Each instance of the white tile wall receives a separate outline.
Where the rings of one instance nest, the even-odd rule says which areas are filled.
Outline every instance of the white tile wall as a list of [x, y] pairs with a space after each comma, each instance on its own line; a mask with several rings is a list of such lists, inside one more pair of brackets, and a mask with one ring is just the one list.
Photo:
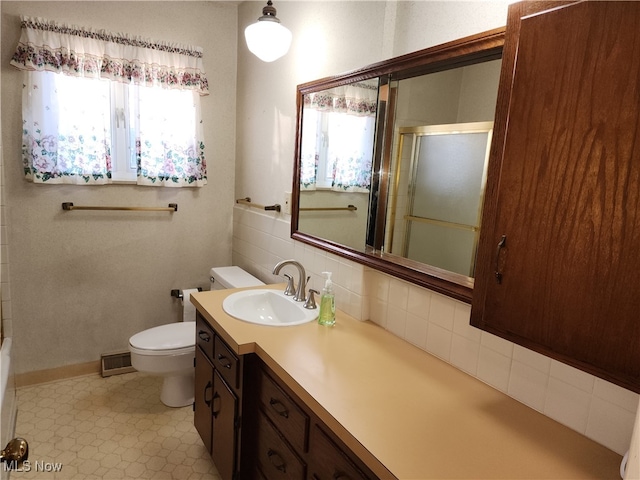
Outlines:
[[271, 275], [272, 267], [280, 260], [293, 258], [301, 262], [311, 277], [311, 288], [322, 289], [321, 271], [333, 271], [337, 307], [357, 319], [368, 319], [418, 347], [436, 356], [521, 402], [622, 455], [628, 450], [639, 398], [637, 394], [490, 334], [469, 326], [470, 306], [434, 292], [416, 286], [334, 255], [292, 240], [288, 217], [237, 206], [234, 211], [233, 262], [268, 283], [281, 282], [284, 278]]

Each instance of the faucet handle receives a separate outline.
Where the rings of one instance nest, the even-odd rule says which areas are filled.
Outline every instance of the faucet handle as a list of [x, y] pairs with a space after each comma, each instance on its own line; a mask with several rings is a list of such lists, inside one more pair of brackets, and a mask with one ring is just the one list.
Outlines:
[[309, 309], [316, 309], [317, 307], [315, 300], [314, 293], [319, 295], [318, 291], [313, 289], [309, 289], [309, 292], [304, 304], [303, 305], [304, 308]]
[[293, 277], [290, 275], [285, 273], [284, 276], [287, 280], [287, 285], [284, 291], [284, 295], [291, 296], [296, 294], [293, 280]]

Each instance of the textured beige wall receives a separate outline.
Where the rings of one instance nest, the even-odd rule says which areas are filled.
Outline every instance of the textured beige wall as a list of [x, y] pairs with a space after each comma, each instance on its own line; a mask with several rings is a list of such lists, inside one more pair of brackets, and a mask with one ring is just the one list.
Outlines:
[[[211, 266], [230, 264], [231, 258], [232, 222], [235, 144], [235, 121], [237, 26], [237, 5], [214, 2], [2, 2], [2, 115], [9, 252], [9, 274], [13, 333], [17, 374], [98, 360], [101, 353], [126, 349], [130, 335], [147, 328], [177, 320], [182, 311], [170, 294], [170, 289], [208, 286], [208, 271]], [[34, 185], [24, 180], [21, 170], [21, 104], [22, 74], [8, 64], [18, 39], [21, 14], [44, 17], [55, 21], [132, 34], [154, 39], [198, 45], [204, 49], [204, 62], [211, 84], [211, 95], [202, 99], [209, 184], [201, 189], [182, 189], [141, 187], [130, 185], [82, 186]], [[61, 203], [66, 201], [79, 205], [165, 206], [175, 202], [180, 206], [177, 213], [61, 211]]]

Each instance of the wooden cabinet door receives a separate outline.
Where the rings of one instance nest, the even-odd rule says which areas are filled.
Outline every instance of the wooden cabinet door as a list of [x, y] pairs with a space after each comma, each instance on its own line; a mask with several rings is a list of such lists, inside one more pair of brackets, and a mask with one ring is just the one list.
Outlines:
[[212, 446], [212, 458], [217, 468], [221, 478], [224, 480], [233, 480], [236, 469], [237, 445], [237, 434], [236, 425], [238, 406], [238, 400], [236, 396], [223, 379], [217, 369], [214, 373], [213, 384], [212, 409], [213, 421]]
[[472, 324], [640, 393], [640, 2], [611, 1], [571, 3], [539, 14], [515, 18], [520, 5], [511, 6], [507, 28], [504, 62], [496, 121], [497, 133], [493, 144], [472, 308]]
[[211, 404], [213, 396], [213, 384], [214, 370], [212, 365], [199, 347], [196, 347], [195, 352], [194, 418], [194, 424], [208, 452], [211, 453], [212, 439], [212, 425]]

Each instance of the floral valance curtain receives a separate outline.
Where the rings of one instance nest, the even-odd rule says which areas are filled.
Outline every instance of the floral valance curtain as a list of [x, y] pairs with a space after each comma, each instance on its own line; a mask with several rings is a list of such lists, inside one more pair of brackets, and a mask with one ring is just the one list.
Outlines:
[[375, 116], [377, 110], [378, 86], [365, 83], [354, 83], [318, 92], [308, 94], [304, 96], [304, 107], [326, 112], [332, 112], [347, 113], [352, 115], [365, 116]]
[[[208, 85], [202, 64], [201, 48], [149, 41], [136, 37], [63, 25], [38, 18], [23, 17], [21, 38], [10, 64], [25, 72], [23, 95], [23, 163], [26, 179], [39, 183], [107, 184], [112, 182], [113, 131], [127, 125], [124, 139], [137, 164], [137, 183], [142, 185], [181, 186], [202, 186], [207, 183], [202, 123], [200, 116], [200, 96], [208, 94]], [[127, 108], [113, 107], [115, 85], [122, 85]]]
[[165, 88], [174, 88], [195, 90], [202, 95], [208, 94], [208, 82], [202, 65], [202, 49], [198, 47], [154, 41], [129, 35], [60, 24], [40, 18], [22, 17], [21, 37], [10, 64], [22, 70], [55, 72], [77, 77], [98, 78], [144, 86], [161, 86]]
[[319, 182], [317, 177], [319, 164], [324, 163], [333, 190], [347, 192], [357, 192], [368, 193], [370, 189], [374, 136], [377, 109], [378, 91], [377, 85], [362, 83], [355, 83], [304, 96], [304, 117], [302, 135], [301, 164], [301, 189], [306, 190], [314, 190]]

